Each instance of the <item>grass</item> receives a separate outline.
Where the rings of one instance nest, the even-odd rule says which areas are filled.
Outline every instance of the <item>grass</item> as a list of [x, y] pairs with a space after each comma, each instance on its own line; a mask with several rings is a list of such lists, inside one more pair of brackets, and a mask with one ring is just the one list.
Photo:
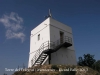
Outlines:
[[[41, 66], [36, 66], [31, 68], [31, 70], [34, 69], [35, 71], [29, 71], [31, 72], [23, 71], [18, 71], [13, 74], [14, 75], [100, 75], [100, 73], [88, 67], [84, 66], [85, 67], [80, 66], [70, 65], [43, 65]], [[61, 70], [62, 71], [59, 70], [60, 68]]]

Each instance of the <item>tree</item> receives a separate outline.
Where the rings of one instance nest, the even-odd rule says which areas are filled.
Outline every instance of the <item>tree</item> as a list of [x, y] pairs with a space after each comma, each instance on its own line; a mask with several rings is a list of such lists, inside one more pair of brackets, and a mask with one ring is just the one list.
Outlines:
[[94, 58], [94, 55], [86, 54], [83, 55], [84, 58], [80, 57], [79, 58], [78, 65], [83, 66], [85, 66], [92, 67], [93, 65], [96, 61]]
[[100, 60], [99, 60], [95, 62], [93, 66], [93, 69], [98, 70], [96, 71], [100, 72]]

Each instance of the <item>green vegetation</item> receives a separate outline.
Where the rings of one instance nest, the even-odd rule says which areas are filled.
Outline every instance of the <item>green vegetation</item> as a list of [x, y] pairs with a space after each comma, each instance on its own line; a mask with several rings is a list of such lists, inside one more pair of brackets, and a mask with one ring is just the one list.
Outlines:
[[[34, 67], [34, 69], [55, 69], [58, 71], [29, 71], [31, 72], [23, 71], [18, 71], [13, 74], [14, 75], [100, 75], [100, 73], [96, 71], [91, 68], [82, 66], [79, 66], [75, 65], [77, 66], [73, 65], [41, 65], [43, 66], [38, 66]], [[71, 70], [67, 71], [63, 69], [69, 69], [67, 68], [72, 68], [72, 69], [76, 68], [79, 69], [83, 68], [83, 69], [87, 68], [89, 70], [85, 71], [81, 71], [79, 70], [75, 71]], [[58, 68], [61, 69], [63, 70], [61, 71], [59, 71]], [[33, 69], [33, 67], [31, 68]]]
[[99, 60], [95, 62], [93, 66], [93, 69], [98, 71], [99, 73], [100, 71], [100, 60]]
[[75, 75], [76, 72], [74, 71], [62, 71], [60, 75]]
[[94, 59], [94, 55], [86, 54], [83, 55], [84, 57], [85, 58], [79, 57], [79, 60], [78, 65], [83, 66], [87, 66], [92, 68], [92, 67], [96, 60]]
[[84, 57], [85, 58], [79, 57], [78, 65], [81, 66], [87, 66], [99, 72], [100, 72], [100, 60], [96, 61], [94, 58], [94, 55], [86, 54], [83, 55]]
[[55, 69], [57, 71], [60, 69], [56, 66], [58, 65], [53, 65], [52, 64], [51, 69]]
[[[30, 72], [24, 71], [18, 71], [13, 74], [14, 75], [100, 75], [100, 60], [96, 61], [94, 58], [94, 55], [88, 54], [84, 54], [83, 56], [85, 57], [81, 58], [83, 57], [79, 57], [78, 65], [41, 65], [40, 67], [40, 65], [29, 68], [31, 69], [35, 69], [36, 70], [41, 69], [38, 71], [28, 71]], [[56, 71], [39, 71], [42, 69], [53, 69]], [[71, 68], [70, 70], [68, 69]]]

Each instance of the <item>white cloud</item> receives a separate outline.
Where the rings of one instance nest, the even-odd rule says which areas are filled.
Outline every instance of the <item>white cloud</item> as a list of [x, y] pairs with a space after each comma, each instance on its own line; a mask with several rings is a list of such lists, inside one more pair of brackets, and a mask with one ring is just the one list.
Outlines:
[[17, 39], [21, 39], [22, 43], [25, 39], [25, 34], [22, 32], [21, 32], [23, 29], [22, 22], [23, 24], [23, 19], [20, 17], [19, 17], [17, 13], [11, 12], [10, 15], [4, 15], [2, 16], [4, 17], [0, 18], [0, 22], [3, 23], [4, 27], [5, 25], [6, 31], [6, 38], [9, 39], [13, 39], [13, 38]]

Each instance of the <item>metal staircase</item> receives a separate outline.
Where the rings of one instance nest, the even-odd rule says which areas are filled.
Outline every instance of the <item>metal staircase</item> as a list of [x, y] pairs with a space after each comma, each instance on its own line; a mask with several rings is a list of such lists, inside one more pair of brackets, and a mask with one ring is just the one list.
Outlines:
[[65, 48], [72, 46], [72, 38], [67, 36], [65, 36], [63, 40], [63, 41], [60, 39], [54, 42], [50, 41], [47, 41], [43, 43], [42, 44], [40, 47], [36, 52], [31, 61], [31, 66], [41, 65], [47, 57], [48, 55], [49, 57], [49, 61], [50, 59], [50, 57], [51, 53], [55, 52], [61, 48], [62, 47], [67, 47]]

